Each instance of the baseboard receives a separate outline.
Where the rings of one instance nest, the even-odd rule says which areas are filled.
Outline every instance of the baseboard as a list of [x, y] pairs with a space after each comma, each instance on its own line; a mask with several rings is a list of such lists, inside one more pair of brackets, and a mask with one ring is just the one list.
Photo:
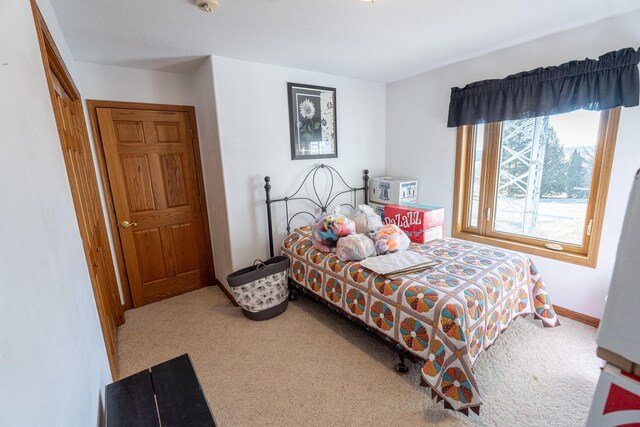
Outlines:
[[585, 314], [579, 313], [574, 311], [560, 306], [554, 305], [554, 308], [557, 314], [588, 325], [593, 327], [598, 328], [600, 321], [601, 320]]
[[238, 304], [233, 296], [221, 282], [216, 278], [214, 280], [214, 284], [218, 286], [227, 297], [234, 306], [238, 306]]

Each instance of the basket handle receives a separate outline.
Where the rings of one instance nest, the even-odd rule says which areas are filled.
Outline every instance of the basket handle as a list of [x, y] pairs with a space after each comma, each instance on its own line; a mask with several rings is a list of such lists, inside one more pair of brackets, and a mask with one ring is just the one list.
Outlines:
[[256, 259], [253, 264], [254, 268], [258, 263], [256, 270], [260, 270], [266, 267], [266, 265], [262, 260], [258, 259]]

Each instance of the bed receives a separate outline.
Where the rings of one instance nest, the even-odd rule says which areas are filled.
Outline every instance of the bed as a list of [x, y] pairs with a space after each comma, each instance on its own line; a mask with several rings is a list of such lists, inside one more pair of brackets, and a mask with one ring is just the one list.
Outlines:
[[[282, 202], [286, 204], [287, 234], [279, 250], [291, 259], [289, 275], [290, 295], [294, 299], [297, 291], [307, 294], [357, 323], [397, 351], [400, 357], [398, 371], [406, 371], [405, 357], [422, 364], [420, 383], [431, 390], [432, 397], [444, 402], [445, 408], [456, 410], [468, 415], [470, 410], [478, 414], [483, 399], [472, 368], [479, 355], [489, 348], [516, 317], [532, 315], [547, 327], [556, 327], [559, 322], [537, 268], [529, 258], [519, 253], [451, 238], [444, 238], [424, 244], [412, 244], [409, 250], [416, 251], [439, 262], [437, 266], [421, 272], [405, 275], [392, 280], [364, 268], [357, 262], [342, 262], [333, 254], [319, 252], [312, 247], [310, 227], [303, 226], [291, 230], [292, 219], [301, 214], [314, 215], [307, 211], [292, 213], [288, 205], [293, 201], [310, 200], [324, 213], [333, 202], [334, 174], [340, 175], [330, 166], [318, 165], [305, 178], [306, 182], [311, 175], [316, 196], [315, 182], [318, 169], [327, 169], [332, 178], [328, 197], [314, 199], [298, 196], [303, 185], [291, 196], [275, 200], [270, 198], [270, 180], [265, 177], [270, 241], [273, 254], [272, 203]], [[351, 194], [354, 205], [359, 191], [363, 192], [366, 204], [368, 191], [368, 174], [365, 170], [363, 188], [348, 187], [338, 195]]]

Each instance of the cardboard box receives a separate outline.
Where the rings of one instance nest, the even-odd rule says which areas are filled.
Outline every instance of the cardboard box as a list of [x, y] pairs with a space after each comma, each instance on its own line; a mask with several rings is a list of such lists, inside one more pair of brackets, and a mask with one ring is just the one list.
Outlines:
[[440, 239], [444, 236], [444, 208], [435, 206], [419, 205], [412, 204], [402, 205], [394, 204], [385, 206], [384, 221], [387, 224], [395, 224], [407, 234], [411, 241], [419, 243], [425, 243], [429, 241]]
[[417, 203], [418, 185], [418, 180], [413, 178], [396, 177], [386, 176], [384, 177], [371, 178], [369, 184], [369, 201], [375, 203], [386, 204]]
[[373, 202], [369, 202], [369, 206], [380, 216], [383, 222], [385, 218], [384, 213], [384, 209], [386, 205], [378, 203]]
[[590, 427], [613, 426], [619, 426], [623, 425], [628, 426], [640, 424], [640, 377], [631, 375], [608, 363], [607, 363], [601, 372], [594, 396], [586, 425]]
[[[609, 362], [630, 372], [640, 372], [640, 346], [640, 329], [638, 309], [638, 301], [640, 301], [640, 287], [637, 282], [640, 274], [640, 214], [640, 172], [635, 177], [632, 187], [618, 246], [617, 255], [602, 319], [600, 323], [597, 344]], [[607, 350], [607, 355], [602, 351]]]
[[640, 377], [640, 364], [631, 361], [609, 350], [605, 349], [601, 347], [597, 347], [596, 353], [598, 357], [628, 373], [635, 375]]

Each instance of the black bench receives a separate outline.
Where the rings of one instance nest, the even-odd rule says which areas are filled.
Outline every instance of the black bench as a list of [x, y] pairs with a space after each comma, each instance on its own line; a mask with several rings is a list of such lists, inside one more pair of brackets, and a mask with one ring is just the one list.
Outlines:
[[192, 365], [188, 353], [178, 357], [162, 363], [113, 383], [106, 386], [106, 427], [136, 426], [162, 427], [171, 426], [216, 426], [214, 419]]

